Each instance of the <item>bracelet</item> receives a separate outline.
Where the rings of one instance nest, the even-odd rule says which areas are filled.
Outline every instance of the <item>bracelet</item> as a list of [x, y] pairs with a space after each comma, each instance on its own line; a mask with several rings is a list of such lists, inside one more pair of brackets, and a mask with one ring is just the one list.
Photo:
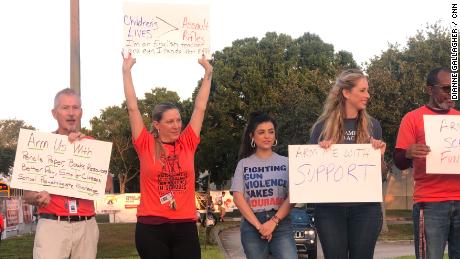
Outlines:
[[280, 218], [275, 215], [270, 219], [273, 220], [276, 224], [277, 227], [280, 221]]

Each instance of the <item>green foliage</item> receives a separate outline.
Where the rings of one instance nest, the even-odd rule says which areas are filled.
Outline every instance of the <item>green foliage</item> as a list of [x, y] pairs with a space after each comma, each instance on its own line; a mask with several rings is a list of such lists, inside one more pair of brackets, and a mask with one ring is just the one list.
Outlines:
[[14, 163], [15, 156], [19, 132], [21, 128], [30, 129], [34, 130], [35, 128], [28, 125], [22, 120], [9, 119], [7, 120], [0, 120], [0, 173], [8, 175], [9, 172]]
[[369, 107], [370, 114], [379, 120], [382, 124], [384, 140], [388, 143], [387, 156], [390, 156], [395, 144], [400, 122], [402, 118], [406, 113], [427, 103], [428, 97], [425, 91], [426, 81], [426, 77], [429, 71], [435, 67], [444, 66], [449, 67], [450, 55], [450, 38], [448, 30], [435, 24], [426, 28], [426, 31], [420, 31], [413, 37], [409, 38], [406, 46], [402, 48], [397, 45], [390, 45], [388, 50], [384, 51], [381, 56], [373, 58], [367, 68], [367, 72], [369, 76], [369, 83], [372, 98]]
[[341, 51], [335, 54], [333, 46], [324, 42], [316, 35], [307, 33], [296, 39], [284, 34], [271, 33], [266, 34], [263, 39], [250, 38], [234, 41], [232, 46], [215, 53], [213, 63], [214, 68], [213, 83], [213, 90], [208, 107], [208, 113], [204, 123], [202, 134], [202, 141], [199, 147], [197, 158], [197, 167], [201, 170], [208, 169], [211, 173], [212, 181], [218, 184], [232, 176], [237, 162], [237, 154], [244, 126], [250, 113], [254, 111], [262, 111], [269, 112], [278, 122], [278, 141], [277, 152], [287, 156], [287, 144], [305, 144], [309, 136], [309, 130], [321, 111], [324, 99], [337, 73], [344, 68], [356, 67], [356, 63], [349, 52]]

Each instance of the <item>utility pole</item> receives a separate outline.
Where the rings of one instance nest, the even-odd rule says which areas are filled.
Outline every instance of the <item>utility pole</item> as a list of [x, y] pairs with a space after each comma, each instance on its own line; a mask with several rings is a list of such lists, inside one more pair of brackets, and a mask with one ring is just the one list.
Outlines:
[[[79, 0], [70, 0], [70, 88], [74, 90], [81, 97], [80, 82], [80, 39], [79, 16]], [[78, 130], [81, 126], [81, 120], [78, 124]]]

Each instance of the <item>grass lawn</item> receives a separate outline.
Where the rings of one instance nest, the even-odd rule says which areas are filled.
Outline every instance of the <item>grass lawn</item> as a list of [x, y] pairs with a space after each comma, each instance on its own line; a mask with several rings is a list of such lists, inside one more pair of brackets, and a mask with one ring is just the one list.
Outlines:
[[412, 210], [386, 210], [386, 217], [389, 218], [396, 218], [408, 220], [412, 220]]
[[[127, 223], [125, 224], [99, 224], [100, 236], [98, 246], [98, 253], [97, 258], [105, 259], [112, 258], [119, 258], [130, 259], [139, 258], [135, 246], [134, 241], [135, 223]], [[34, 235], [32, 234], [18, 237], [2, 240], [0, 244], [0, 258], [17, 259], [27, 259], [32, 258]], [[202, 258], [205, 259], [223, 259], [224, 257], [219, 250], [216, 242], [213, 238], [213, 233], [209, 232], [208, 242], [205, 249], [204, 241], [205, 233], [205, 228], [200, 227], [199, 230]], [[234, 225], [236, 222], [223, 222], [214, 227], [214, 231]]]
[[413, 225], [411, 224], [390, 224], [389, 226], [388, 224], [389, 231], [386, 233], [381, 233], [379, 237], [379, 240], [383, 241], [396, 240], [413, 240]]

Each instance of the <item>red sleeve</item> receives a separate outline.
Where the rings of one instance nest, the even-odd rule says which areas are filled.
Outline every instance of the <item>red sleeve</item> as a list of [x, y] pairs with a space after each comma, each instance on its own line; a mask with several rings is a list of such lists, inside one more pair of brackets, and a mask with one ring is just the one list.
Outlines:
[[404, 116], [401, 122], [396, 142], [395, 148], [406, 149], [411, 145], [416, 143], [416, 126], [414, 123], [413, 112], [410, 112]]
[[190, 124], [188, 124], [182, 133], [179, 138], [179, 141], [183, 143], [186, 147], [188, 150], [195, 151], [200, 141], [200, 137], [196, 135], [192, 128], [191, 128]]
[[[136, 140], [133, 137], [133, 144], [135, 149], [138, 154], [139, 155], [140, 155], [144, 152], [148, 151], [149, 149], [150, 143], [153, 143], [153, 136], [149, 133], [145, 127], [144, 127], [139, 135]], [[152, 145], [152, 148], [154, 148], [154, 145]]]

